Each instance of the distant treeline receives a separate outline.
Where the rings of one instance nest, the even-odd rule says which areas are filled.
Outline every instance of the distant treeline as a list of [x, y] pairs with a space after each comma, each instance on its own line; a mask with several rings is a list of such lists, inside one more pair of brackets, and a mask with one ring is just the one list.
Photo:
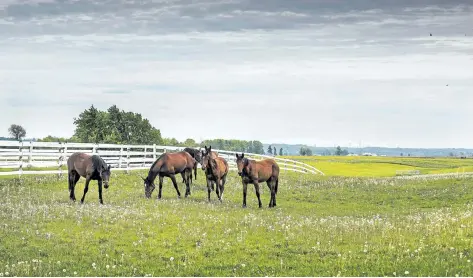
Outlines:
[[64, 142], [87, 143], [133, 144], [151, 144], [171, 146], [196, 147], [210, 146], [214, 149], [219, 149], [232, 151], [245, 152], [264, 154], [263, 143], [255, 140], [251, 141], [219, 139], [205, 140], [199, 143], [190, 138], [182, 142], [174, 138], [165, 138], [161, 136], [160, 130], [152, 126], [148, 120], [138, 113], [128, 112], [121, 110], [115, 105], [111, 106], [107, 111], [100, 111], [92, 105], [89, 109], [84, 110], [77, 118], [74, 118], [75, 131], [73, 136], [69, 138], [50, 136], [35, 140], [41, 142]]

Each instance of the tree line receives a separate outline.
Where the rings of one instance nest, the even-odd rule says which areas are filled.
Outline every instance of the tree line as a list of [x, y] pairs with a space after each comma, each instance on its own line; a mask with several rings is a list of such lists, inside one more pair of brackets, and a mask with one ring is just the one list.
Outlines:
[[[174, 146], [196, 147], [211, 146], [215, 149], [220, 149], [232, 151], [265, 154], [262, 142], [255, 140], [251, 141], [219, 139], [205, 140], [199, 143], [193, 139], [189, 138], [182, 142], [174, 138], [166, 138], [162, 137], [160, 130], [151, 125], [148, 119], [144, 118], [141, 114], [121, 110], [114, 104], [105, 111], [101, 111], [92, 105], [90, 108], [86, 109], [74, 119], [75, 130], [73, 136], [69, 138], [50, 136], [36, 140], [42, 142], [60, 142], [93, 143], [128, 144], [150, 144]], [[26, 135], [26, 130], [22, 127], [18, 125], [12, 125], [9, 129], [10, 135], [17, 140], [23, 139]]]

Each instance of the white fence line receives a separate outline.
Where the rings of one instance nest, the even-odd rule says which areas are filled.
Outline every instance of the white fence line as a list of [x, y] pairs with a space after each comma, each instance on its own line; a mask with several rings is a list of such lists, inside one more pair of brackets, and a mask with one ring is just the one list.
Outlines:
[[[67, 173], [67, 167], [66, 162], [70, 155], [76, 152], [82, 152], [90, 154], [96, 154], [103, 158], [115, 170], [124, 170], [128, 172], [129, 170], [148, 169], [157, 158], [162, 154], [166, 152], [182, 151], [184, 147], [152, 145], [129, 145], [107, 144], [73, 143], [39, 142], [0, 141], [0, 168], [8, 169], [11, 171], [4, 171], [0, 170], [0, 176], [5, 175], [42, 174], [62, 174]], [[314, 167], [298, 161], [263, 155], [249, 153], [245, 153], [246, 157], [257, 160], [268, 158], [274, 159], [278, 164], [282, 170], [304, 173], [318, 174], [325, 175], [322, 172]], [[236, 154], [241, 152], [226, 151], [224, 150], [212, 150], [217, 152], [219, 156], [225, 158], [230, 166], [230, 170], [236, 170]], [[48, 168], [57, 167], [57, 170], [27, 170], [31, 167], [38, 168]]]

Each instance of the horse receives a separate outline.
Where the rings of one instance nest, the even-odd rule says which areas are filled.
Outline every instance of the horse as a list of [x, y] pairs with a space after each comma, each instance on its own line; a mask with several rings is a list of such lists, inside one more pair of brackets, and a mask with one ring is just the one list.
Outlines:
[[[199, 150], [192, 148], [187, 147], [182, 151], [185, 151], [189, 153], [197, 162], [201, 164], [202, 162], [202, 155], [200, 149]], [[196, 181], [197, 179], [197, 163], [195, 163], [194, 171], [195, 179]], [[192, 174], [191, 176], [190, 182], [192, 185]], [[183, 180], [182, 182], [184, 182], [184, 177]]]
[[244, 157], [244, 152], [240, 155], [236, 154], [236, 162], [238, 170], [238, 175], [242, 178], [243, 188], [243, 209], [246, 205], [247, 187], [248, 183], [253, 183], [255, 188], [256, 195], [258, 199], [259, 209], [263, 206], [260, 199], [259, 182], [266, 182], [269, 189], [271, 193], [271, 198], [269, 204], [270, 208], [276, 206], [276, 195], [278, 190], [279, 172], [279, 166], [274, 160], [270, 159], [266, 159], [259, 161], [252, 160]]
[[163, 153], [151, 166], [147, 177], [143, 178], [145, 190], [145, 197], [150, 198], [153, 191], [155, 188], [154, 181], [158, 175], [159, 177], [159, 188], [158, 199], [161, 199], [162, 193], [163, 177], [169, 177], [173, 183], [179, 199], [181, 196], [176, 180], [175, 175], [180, 173], [186, 185], [186, 191], [185, 195], [186, 199], [191, 194], [190, 189], [190, 181], [192, 174], [192, 169], [194, 169], [196, 161], [190, 154], [184, 151], [173, 153]]
[[[201, 154], [202, 158], [210, 154], [210, 156], [214, 159], [216, 159], [218, 157], [218, 153], [211, 150], [212, 147], [210, 145], [208, 149], [207, 146], [204, 146], [205, 151], [201, 151]], [[211, 186], [211, 190], [214, 191], [214, 184], [212, 181]]]
[[76, 201], [74, 189], [76, 184], [81, 177], [86, 178], [84, 191], [83, 196], [81, 199], [81, 203], [83, 204], [85, 196], [88, 191], [88, 188], [90, 180], [97, 180], [98, 182], [99, 198], [100, 204], [103, 204], [102, 193], [102, 182], [106, 190], [108, 189], [110, 176], [111, 175], [110, 166], [100, 157], [96, 155], [90, 155], [83, 153], [76, 152], [71, 155], [68, 159], [67, 163], [68, 169], [68, 177], [70, 197], [71, 201]]
[[222, 202], [223, 193], [227, 175], [229, 170], [228, 164], [226, 160], [220, 157], [212, 158], [211, 152], [206, 154], [206, 155], [202, 157], [202, 169], [205, 173], [206, 177], [208, 192], [208, 200], [210, 203], [211, 184], [213, 189], [213, 183], [216, 183], [216, 192], [218, 199]]

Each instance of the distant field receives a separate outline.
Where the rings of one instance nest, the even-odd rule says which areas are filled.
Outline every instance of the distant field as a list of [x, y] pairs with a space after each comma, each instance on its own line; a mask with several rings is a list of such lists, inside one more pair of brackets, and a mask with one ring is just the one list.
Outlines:
[[397, 170], [419, 170], [421, 174], [457, 173], [458, 172], [473, 172], [473, 159], [443, 158], [415, 158], [405, 157], [401, 158], [387, 157], [374, 157], [362, 156], [358, 157], [340, 156], [312, 156], [308, 157], [298, 156], [288, 156], [287, 158], [297, 160], [313, 166], [330, 176], [343, 176], [366, 177], [384, 177], [395, 176]]

